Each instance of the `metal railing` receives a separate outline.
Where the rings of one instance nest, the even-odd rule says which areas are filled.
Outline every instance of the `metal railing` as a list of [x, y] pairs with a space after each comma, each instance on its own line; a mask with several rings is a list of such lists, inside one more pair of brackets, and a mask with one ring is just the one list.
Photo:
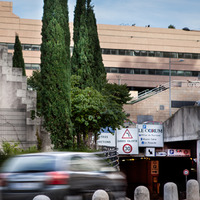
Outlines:
[[155, 88], [151, 89], [153, 90], [148, 90], [148, 89], [143, 91], [138, 94], [138, 97], [134, 98], [130, 103], [131, 104], [133, 104], [137, 102], [152, 96], [161, 92], [169, 88], [169, 83], [164, 84], [160, 85]]
[[99, 156], [108, 162], [108, 164], [112, 166], [113, 167], [118, 168], [119, 164], [119, 159], [117, 149], [116, 147], [110, 147], [103, 146], [99, 147], [101, 148], [100, 150], [102, 151], [94, 153]]

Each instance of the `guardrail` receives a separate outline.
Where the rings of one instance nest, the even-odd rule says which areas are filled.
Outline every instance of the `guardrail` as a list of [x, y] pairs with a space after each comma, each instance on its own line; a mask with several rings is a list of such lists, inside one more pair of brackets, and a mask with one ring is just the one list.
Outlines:
[[102, 146], [100, 147], [99, 147], [101, 151], [100, 152], [96, 152], [95, 154], [101, 157], [107, 161], [109, 165], [114, 166], [112, 167], [118, 168], [119, 164], [119, 159], [117, 149], [116, 147], [110, 147]]

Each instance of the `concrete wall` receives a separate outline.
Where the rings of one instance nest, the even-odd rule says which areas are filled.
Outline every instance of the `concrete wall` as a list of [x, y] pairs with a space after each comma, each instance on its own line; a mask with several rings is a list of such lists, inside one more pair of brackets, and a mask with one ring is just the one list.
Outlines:
[[164, 142], [177, 141], [195, 140], [199, 140], [200, 138], [200, 122], [199, 124], [200, 118], [200, 107], [198, 106], [187, 106], [189, 107], [184, 107], [179, 110], [170, 118], [163, 123], [164, 133]]
[[27, 91], [27, 78], [22, 75], [22, 70], [17, 68], [12, 68], [12, 55], [7, 52], [7, 47], [3, 46], [0, 46], [0, 141], [18, 142], [22, 143], [20, 144], [25, 148], [31, 146], [36, 145], [36, 130], [40, 131], [40, 121], [36, 119], [34, 120], [31, 119], [31, 111], [36, 109], [36, 91]]

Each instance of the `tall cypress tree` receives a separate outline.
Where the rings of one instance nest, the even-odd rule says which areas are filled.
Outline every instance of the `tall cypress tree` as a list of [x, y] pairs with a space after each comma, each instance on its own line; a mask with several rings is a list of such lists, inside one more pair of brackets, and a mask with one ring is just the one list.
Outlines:
[[14, 49], [13, 60], [13, 67], [20, 68], [22, 69], [22, 75], [25, 76], [26, 76], [25, 67], [23, 56], [21, 42], [20, 42], [18, 34], [16, 34], [15, 39]]
[[91, 0], [87, 0], [87, 26], [89, 35], [89, 48], [92, 52], [93, 56], [93, 60], [91, 68], [93, 76], [94, 82], [94, 88], [98, 90], [100, 92], [105, 85], [106, 81], [106, 73], [102, 58], [102, 56], [99, 39], [98, 35], [97, 28], [96, 20], [94, 12], [93, 7], [91, 4]]
[[73, 74], [80, 75], [82, 80], [81, 87], [84, 88], [88, 86], [96, 89], [100, 91], [106, 82], [106, 74], [104, 66], [102, 60], [101, 50], [100, 48], [97, 30], [96, 21], [93, 9], [91, 5], [91, 0], [77, 0], [74, 15], [74, 33], [73, 37], [74, 41], [74, 47], [72, 59], [72, 68]]
[[68, 13], [67, 0], [44, 0], [44, 10], [42, 22], [43, 22], [42, 33], [41, 58], [41, 78], [42, 86], [41, 99], [41, 110], [44, 117], [44, 126], [51, 135], [51, 140], [55, 148], [68, 148], [72, 146], [72, 136], [70, 114], [70, 78], [71, 74], [70, 63], [70, 38], [68, 20]]
[[85, 8], [86, 2], [86, 0], [77, 0], [74, 12], [74, 16], [73, 31], [73, 42], [74, 40], [73, 54], [71, 59], [72, 73], [77, 75], [79, 67], [80, 67], [79, 58], [80, 53], [79, 51], [78, 44], [80, 37], [81, 32], [80, 28], [81, 24], [81, 17], [83, 22], [83, 17], [85, 20], [86, 6]]

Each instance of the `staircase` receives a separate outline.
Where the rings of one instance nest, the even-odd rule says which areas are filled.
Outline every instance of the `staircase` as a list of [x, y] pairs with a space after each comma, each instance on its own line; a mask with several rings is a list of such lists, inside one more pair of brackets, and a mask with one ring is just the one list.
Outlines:
[[133, 104], [143, 100], [159, 93], [168, 89], [169, 89], [169, 83], [164, 84], [160, 85], [155, 88], [151, 89], [153, 90], [148, 90], [148, 89], [143, 91], [138, 94], [138, 97], [136, 97], [130, 102], [129, 103], [129, 104]]

